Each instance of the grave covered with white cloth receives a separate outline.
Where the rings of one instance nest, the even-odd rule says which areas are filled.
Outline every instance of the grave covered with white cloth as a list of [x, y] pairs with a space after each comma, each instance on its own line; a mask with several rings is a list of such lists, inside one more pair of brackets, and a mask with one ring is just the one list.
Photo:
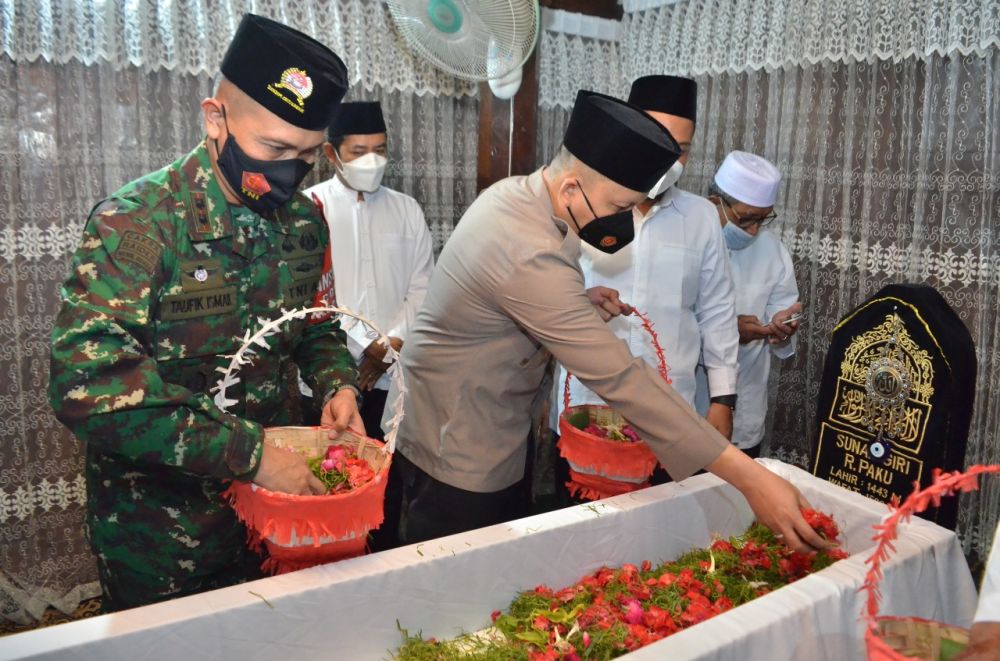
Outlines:
[[[517, 593], [540, 584], [564, 586], [603, 566], [674, 559], [690, 549], [708, 546], [714, 537], [740, 534], [754, 518], [739, 492], [712, 475], [700, 475], [681, 482], [663, 485], [609, 499], [418, 544], [171, 601], [10, 637], [0, 643], [0, 658], [148, 659], [387, 659], [402, 640], [397, 625], [442, 639], [489, 626], [491, 611], [505, 608]], [[850, 557], [808, 577], [628, 655], [629, 659], [741, 659], [754, 658], [825, 659], [863, 658], [862, 585], [872, 544], [872, 527], [886, 512], [885, 506], [779, 462], [767, 461], [766, 466], [795, 483], [816, 509], [834, 514]], [[913, 615], [968, 626], [975, 607], [975, 590], [955, 534], [932, 523], [915, 519], [902, 530], [895, 555], [885, 564], [883, 614]]]

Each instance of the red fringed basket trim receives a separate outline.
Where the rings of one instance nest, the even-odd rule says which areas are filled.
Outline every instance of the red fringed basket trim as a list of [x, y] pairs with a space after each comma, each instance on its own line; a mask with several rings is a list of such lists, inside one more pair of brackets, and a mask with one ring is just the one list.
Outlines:
[[[240, 520], [264, 539], [272, 538], [278, 545], [289, 546], [295, 536], [300, 541], [305, 537], [312, 537], [312, 546], [321, 546], [321, 536], [338, 540], [362, 529], [368, 530], [378, 527], [384, 519], [383, 503], [385, 484], [388, 472], [388, 463], [371, 481], [352, 491], [344, 494], [315, 496], [299, 496], [275, 492], [244, 482], [233, 482], [223, 495], [228, 498]], [[381, 494], [368, 493], [374, 490]]]
[[597, 500], [614, 496], [644, 488], [650, 485], [649, 480], [638, 483], [630, 483], [607, 479], [597, 475], [582, 474], [570, 469], [570, 481], [566, 482], [566, 486], [571, 496], [587, 500]]
[[[609, 440], [583, 431], [570, 424], [566, 419], [566, 415], [584, 407], [570, 407], [565, 410], [559, 421], [560, 431], [560, 438], [557, 444], [561, 456], [581, 469], [610, 478], [616, 476], [631, 478], [648, 479], [657, 465], [657, 460], [651, 449], [643, 442], [621, 442]], [[589, 405], [585, 408], [608, 409], [608, 407]]]
[[882, 521], [874, 526], [876, 533], [871, 539], [877, 544], [871, 556], [865, 561], [869, 566], [861, 590], [867, 594], [866, 605], [863, 617], [867, 626], [865, 637], [869, 658], [873, 661], [909, 661], [914, 658], [903, 655], [893, 649], [879, 637], [878, 632], [880, 592], [879, 585], [883, 577], [882, 566], [895, 549], [892, 542], [898, 538], [898, 524], [908, 521], [913, 514], [921, 513], [931, 506], [939, 506], [942, 497], [978, 490], [979, 475], [1000, 473], [1000, 464], [988, 465], [974, 465], [964, 472], [946, 472], [934, 468], [932, 484], [921, 490], [919, 482], [914, 482], [914, 492], [901, 503], [895, 497], [888, 505], [890, 512]]

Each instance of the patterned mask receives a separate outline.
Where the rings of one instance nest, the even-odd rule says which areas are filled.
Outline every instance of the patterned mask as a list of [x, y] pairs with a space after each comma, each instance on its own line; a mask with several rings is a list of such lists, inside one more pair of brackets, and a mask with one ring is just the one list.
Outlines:
[[221, 150], [215, 140], [219, 170], [247, 208], [258, 214], [263, 215], [279, 208], [289, 201], [299, 188], [304, 178], [312, 169], [313, 165], [301, 159], [288, 159], [268, 161], [255, 159], [247, 155], [238, 144], [235, 137], [229, 130], [224, 105], [222, 110], [227, 132], [227, 138]]

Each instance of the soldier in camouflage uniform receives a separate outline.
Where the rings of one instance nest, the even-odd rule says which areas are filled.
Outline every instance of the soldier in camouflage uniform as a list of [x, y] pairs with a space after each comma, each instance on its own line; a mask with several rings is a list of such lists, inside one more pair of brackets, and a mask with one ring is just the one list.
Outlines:
[[[209, 139], [171, 165], [131, 183], [97, 205], [90, 216], [62, 293], [64, 302], [54, 328], [49, 396], [57, 416], [86, 445], [87, 533], [97, 556], [106, 609], [116, 610], [219, 587], [259, 576], [260, 559], [246, 549], [246, 530], [220, 496], [230, 480], [252, 480], [269, 488], [294, 493], [321, 493], [323, 489], [301, 457], [266, 444], [264, 427], [289, 423], [287, 395], [293, 362], [318, 398], [325, 394], [324, 421], [341, 428], [358, 425], [355, 367], [343, 334], [332, 319], [291, 322], [269, 341], [272, 346], [239, 372], [240, 382], [227, 393], [238, 402], [227, 414], [215, 406], [210, 391], [246, 329], [255, 329], [258, 317], [269, 319], [312, 301], [323, 266], [329, 235], [321, 216], [307, 197], [294, 192], [311, 165], [311, 149], [324, 141], [322, 129], [346, 90], [346, 69], [336, 55], [310, 38], [274, 22], [250, 15], [244, 18], [221, 68], [225, 78], [215, 98], [202, 102]], [[282, 158], [291, 151], [301, 158]]]

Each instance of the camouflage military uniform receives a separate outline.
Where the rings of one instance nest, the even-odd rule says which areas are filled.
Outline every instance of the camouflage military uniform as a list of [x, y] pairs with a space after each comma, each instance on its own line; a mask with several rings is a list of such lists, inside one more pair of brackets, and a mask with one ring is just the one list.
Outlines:
[[298, 194], [269, 221], [240, 206], [229, 206], [213, 174], [205, 144], [175, 163], [126, 186], [93, 209], [62, 292], [64, 302], [54, 328], [49, 396], [56, 415], [86, 446], [89, 539], [98, 557], [105, 597], [113, 609], [128, 607], [234, 583], [252, 574], [260, 559], [246, 556], [246, 531], [220, 496], [230, 479], [250, 480], [256, 473], [262, 452], [263, 426], [287, 424], [289, 380], [294, 362], [318, 397], [357, 379], [354, 364], [336, 322], [292, 322], [270, 341], [272, 347], [240, 371], [241, 382], [227, 393], [240, 402], [226, 414], [216, 407], [209, 392], [245, 330], [256, 327], [257, 317], [271, 318], [313, 299], [328, 239], [326, 227], [312, 203]]

